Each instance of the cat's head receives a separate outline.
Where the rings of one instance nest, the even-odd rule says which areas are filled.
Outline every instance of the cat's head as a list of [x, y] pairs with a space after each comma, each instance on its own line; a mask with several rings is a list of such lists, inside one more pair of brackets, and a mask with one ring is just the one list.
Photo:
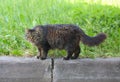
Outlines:
[[25, 32], [25, 37], [28, 41], [32, 42], [33, 40], [33, 38], [35, 34], [35, 30], [33, 29], [26, 29]]
[[36, 39], [37, 41], [40, 35], [39, 32], [40, 32], [39, 28], [37, 29], [26, 29], [25, 32], [25, 38], [29, 41], [33, 43], [37, 42], [36, 41]]

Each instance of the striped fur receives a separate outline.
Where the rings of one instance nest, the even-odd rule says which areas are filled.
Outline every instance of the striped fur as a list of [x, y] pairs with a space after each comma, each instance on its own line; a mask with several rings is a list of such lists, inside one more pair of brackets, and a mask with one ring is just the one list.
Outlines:
[[99, 34], [96, 36], [95, 37], [91, 37], [85, 34], [78, 26], [69, 24], [57, 24], [55, 25], [40, 25], [36, 26], [32, 29], [28, 29], [26, 32], [26, 39], [28, 40], [37, 46], [40, 53], [39, 54], [38, 58], [40, 57], [42, 59], [46, 59], [48, 51], [51, 49], [65, 49], [67, 51], [67, 55], [64, 59], [68, 60], [69, 58], [74, 59], [78, 58], [80, 51], [80, 47], [79, 42], [81, 41], [85, 44], [89, 46], [94, 46], [98, 45], [106, 39], [106, 35], [103, 33]]

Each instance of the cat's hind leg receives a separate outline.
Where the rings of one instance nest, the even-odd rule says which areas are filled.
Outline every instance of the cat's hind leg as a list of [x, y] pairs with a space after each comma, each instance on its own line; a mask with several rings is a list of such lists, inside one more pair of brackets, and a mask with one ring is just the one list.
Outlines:
[[65, 50], [67, 51], [67, 56], [62, 59], [66, 60], [69, 60], [72, 56], [74, 50], [73, 47], [69, 47]]
[[77, 59], [79, 56], [80, 51], [81, 52], [80, 46], [79, 45], [75, 48], [73, 56], [72, 55], [71, 59]]

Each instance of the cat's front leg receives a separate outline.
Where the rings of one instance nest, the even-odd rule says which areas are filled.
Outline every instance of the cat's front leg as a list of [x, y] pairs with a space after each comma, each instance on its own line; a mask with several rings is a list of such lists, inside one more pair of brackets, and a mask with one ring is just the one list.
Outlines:
[[48, 50], [49, 49], [43, 49], [42, 51], [41, 58], [40, 56], [41, 60], [45, 60], [47, 58]]
[[42, 49], [40, 48], [38, 48], [38, 55], [35, 57], [38, 59], [40, 59], [42, 52], [41, 53]]

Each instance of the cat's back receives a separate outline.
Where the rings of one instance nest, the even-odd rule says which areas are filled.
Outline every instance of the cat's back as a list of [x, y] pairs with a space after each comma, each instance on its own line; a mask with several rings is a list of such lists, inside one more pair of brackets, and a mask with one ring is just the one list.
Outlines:
[[60, 32], [65, 31], [67, 32], [70, 31], [68, 32], [72, 31], [70, 32], [74, 31], [79, 30], [79, 27], [75, 25], [71, 24], [49, 24], [47, 25], [38, 25], [33, 28], [36, 29], [37, 29], [45, 31], [62, 31]]
[[57, 35], [62, 36], [64, 35], [66, 37], [71, 35], [75, 35], [78, 31], [79, 33], [79, 27], [71, 24], [57, 24], [53, 25], [46, 25], [43, 27], [47, 29], [47, 34], [50, 36], [54, 37], [55, 36], [59, 36]]
[[47, 28], [55, 30], [68, 30], [79, 29], [79, 27], [75, 25], [71, 24], [51, 24], [47, 25], [44, 25], [45, 28]]

